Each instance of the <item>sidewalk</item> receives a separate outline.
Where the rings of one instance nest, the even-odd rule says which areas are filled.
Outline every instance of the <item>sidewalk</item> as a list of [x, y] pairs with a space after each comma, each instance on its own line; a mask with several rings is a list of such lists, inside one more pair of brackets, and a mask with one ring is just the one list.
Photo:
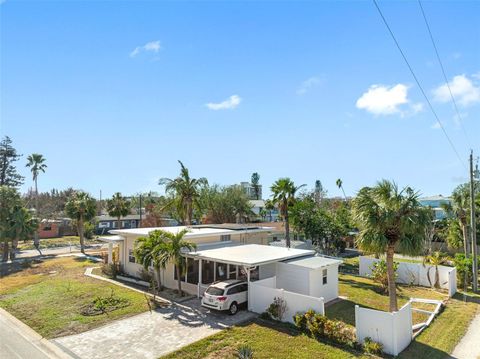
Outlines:
[[471, 323], [465, 335], [455, 348], [451, 355], [451, 358], [462, 359], [476, 359], [480, 358], [480, 313], [478, 313]]
[[[42, 256], [53, 256], [80, 252], [80, 246], [73, 245], [71, 246], [57, 247], [53, 248], [49, 248], [41, 249]], [[39, 253], [35, 248], [31, 250], [27, 250], [19, 251], [16, 256], [15, 260], [29, 258], [41, 257]], [[93, 244], [85, 247], [86, 252], [93, 250], [97, 250], [101, 248], [105, 244]]]
[[42, 338], [39, 334], [4, 310], [0, 308], [0, 357], [3, 359], [64, 359], [71, 359], [75, 357], [68, 354], [62, 350], [57, 346], [46, 339]]

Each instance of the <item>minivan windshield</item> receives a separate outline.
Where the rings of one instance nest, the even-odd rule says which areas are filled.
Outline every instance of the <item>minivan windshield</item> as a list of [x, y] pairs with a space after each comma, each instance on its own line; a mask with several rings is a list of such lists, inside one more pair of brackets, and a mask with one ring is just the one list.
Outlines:
[[224, 290], [223, 289], [211, 286], [206, 290], [206, 293], [210, 295], [219, 296], [223, 295]]

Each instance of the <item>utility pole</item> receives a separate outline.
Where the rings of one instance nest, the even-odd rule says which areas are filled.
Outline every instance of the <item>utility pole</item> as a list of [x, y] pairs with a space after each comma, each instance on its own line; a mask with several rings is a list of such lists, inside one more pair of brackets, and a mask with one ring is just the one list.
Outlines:
[[478, 289], [478, 270], [477, 247], [476, 237], [475, 208], [475, 179], [478, 178], [478, 163], [475, 172], [473, 165], [473, 149], [470, 155], [470, 195], [471, 207], [470, 211], [471, 217], [471, 232], [472, 254], [473, 259], [472, 264], [473, 280], [473, 284], [472, 288], [475, 293]]
[[139, 213], [140, 217], [138, 218], [140, 218], [139, 223], [139, 227], [142, 227], [142, 195], [140, 192], [139, 199]]

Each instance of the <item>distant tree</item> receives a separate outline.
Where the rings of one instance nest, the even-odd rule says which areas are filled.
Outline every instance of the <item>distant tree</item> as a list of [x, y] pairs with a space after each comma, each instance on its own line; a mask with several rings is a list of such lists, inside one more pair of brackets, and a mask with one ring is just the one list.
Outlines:
[[296, 186], [292, 180], [288, 178], [280, 178], [271, 186], [272, 196], [272, 202], [277, 205], [282, 216], [284, 221], [285, 228], [285, 232], [286, 246], [290, 249], [290, 242], [289, 219], [289, 209], [295, 201], [295, 196], [298, 190], [306, 185]]
[[326, 195], [326, 191], [324, 189], [322, 184], [320, 180], [317, 180], [315, 181], [314, 198], [317, 205], [318, 207], [322, 201], [323, 197]]
[[199, 202], [208, 223], [234, 223], [240, 220], [244, 220], [254, 214], [251, 209], [252, 207], [248, 197], [241, 187], [237, 185], [227, 186], [212, 185], [203, 187], [200, 194]]
[[184, 239], [185, 234], [189, 231], [185, 229], [175, 233], [164, 231], [159, 231], [161, 236], [165, 239], [165, 245], [163, 258], [166, 262], [171, 261], [175, 264], [175, 268], [177, 279], [179, 296], [183, 296], [181, 284], [181, 278], [182, 274], [185, 270], [184, 263], [185, 262], [184, 251], [192, 251], [196, 249], [196, 244], [188, 241]]
[[393, 260], [396, 246], [401, 254], [416, 255], [421, 253], [424, 240], [425, 229], [430, 220], [418, 199], [418, 193], [409, 187], [399, 190], [396, 184], [386, 180], [382, 180], [373, 187], [363, 187], [353, 201], [354, 220], [361, 227], [357, 240], [357, 244], [362, 250], [380, 255], [386, 253], [390, 307], [391, 312], [398, 311], [395, 279], [394, 264]]
[[37, 231], [38, 227], [38, 220], [35, 218], [33, 218], [31, 212], [26, 208], [20, 205], [16, 205], [13, 210], [11, 218], [12, 219], [11, 226], [11, 238], [13, 239], [11, 248], [10, 253], [10, 259], [14, 260], [16, 256], [16, 252], [19, 240], [25, 240], [29, 238]]
[[260, 179], [260, 175], [256, 172], [254, 172], [251, 176], [251, 184], [253, 188], [255, 196], [255, 199], [258, 200], [260, 199], [260, 185], [259, 183]]
[[16, 209], [22, 205], [22, 202], [19, 194], [16, 188], [7, 186], [0, 186], [0, 239], [2, 242], [2, 261], [7, 261], [9, 256], [10, 250], [9, 251], [10, 244], [14, 239], [14, 218]]
[[345, 199], [346, 201], [347, 199], [343, 186], [343, 182], [339, 177], [336, 181], [336, 184], [339, 189], [341, 189]]
[[85, 228], [85, 223], [91, 220], [95, 217], [96, 211], [96, 203], [95, 199], [85, 192], [81, 191], [78, 191], [73, 193], [69, 200], [67, 202], [65, 206], [65, 211], [68, 216], [76, 221], [78, 236], [79, 234], [81, 248], [81, 252], [85, 254], [85, 238], [84, 234]]
[[[34, 153], [27, 157], [27, 161], [26, 167], [30, 168], [32, 174], [32, 178], [34, 182], [35, 190], [35, 212], [37, 218], [41, 221], [41, 214], [39, 213], [38, 198], [38, 176], [40, 172], [44, 173], [47, 166], [45, 163], [45, 159], [42, 154]], [[38, 227], [35, 231], [34, 244], [38, 251], [39, 249]]]
[[23, 184], [25, 178], [18, 173], [14, 163], [23, 155], [19, 155], [16, 150], [12, 145], [12, 140], [7, 136], [5, 136], [0, 143], [0, 186], [17, 187]]
[[193, 213], [195, 207], [199, 208], [199, 201], [201, 187], [208, 184], [207, 179], [202, 177], [197, 179], [190, 177], [188, 168], [186, 168], [182, 162], [178, 161], [181, 167], [180, 175], [174, 179], [164, 178], [159, 180], [159, 185], [165, 185], [165, 192], [174, 196], [164, 208], [175, 206], [178, 212], [181, 216], [184, 223], [188, 226], [192, 224]]
[[121, 223], [121, 218], [126, 216], [130, 213], [131, 207], [131, 202], [119, 192], [116, 192], [111, 199], [106, 200], [106, 208], [109, 215], [113, 217], [117, 218], [117, 228], [120, 229], [122, 228]]

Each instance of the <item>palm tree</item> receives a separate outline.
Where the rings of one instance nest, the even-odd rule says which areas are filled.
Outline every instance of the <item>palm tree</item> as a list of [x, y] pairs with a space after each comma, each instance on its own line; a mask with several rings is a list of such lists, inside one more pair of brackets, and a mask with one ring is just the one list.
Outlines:
[[181, 216], [183, 221], [187, 226], [191, 225], [192, 221], [194, 207], [199, 208], [199, 200], [201, 187], [208, 184], [207, 178], [190, 178], [189, 171], [179, 159], [179, 163], [181, 167], [180, 175], [176, 179], [163, 178], [159, 180], [159, 185], [165, 185], [165, 191], [174, 195], [173, 199], [169, 201], [163, 209], [177, 205], [176, 206], [178, 211]]
[[[431, 254], [425, 257], [424, 260], [424, 264], [427, 263], [435, 267], [435, 278], [434, 285], [433, 285], [436, 289], [440, 288], [440, 280], [439, 275], [438, 266], [443, 264], [447, 259], [447, 257], [442, 252], [436, 251]], [[427, 277], [431, 285], [430, 274], [428, 271], [427, 276]]]
[[336, 184], [338, 188], [342, 190], [345, 200], [347, 200], [347, 199], [343, 186], [343, 182], [339, 177], [336, 181]]
[[469, 210], [470, 205], [468, 188], [464, 185], [460, 185], [453, 191], [452, 196], [452, 202], [449, 204], [443, 204], [442, 207], [445, 211], [452, 216], [457, 220], [462, 232], [463, 239], [464, 253], [466, 257], [469, 256], [468, 224]]
[[187, 251], [192, 251], [196, 249], [196, 244], [188, 241], [183, 238], [188, 231], [186, 228], [176, 233], [162, 231], [158, 231], [161, 236], [165, 239], [165, 244], [163, 258], [165, 262], [171, 261], [175, 264], [175, 268], [178, 284], [178, 292], [180, 296], [183, 296], [181, 285], [181, 276], [185, 269], [184, 266], [184, 258], [183, 254]]
[[147, 270], [151, 266], [154, 268], [156, 277], [157, 288], [160, 292], [162, 290], [161, 269], [165, 269], [167, 263], [165, 255], [166, 247], [165, 237], [161, 231], [155, 230], [157, 231], [150, 232], [147, 237], [141, 237], [136, 240], [135, 245], [134, 255], [137, 261]]
[[[47, 166], [45, 163], [46, 159], [42, 154], [34, 153], [27, 157], [27, 161], [26, 167], [30, 167], [30, 168], [35, 186], [35, 206], [36, 216], [39, 217], [38, 210], [38, 176], [40, 172], [44, 173]], [[38, 231], [38, 227], [34, 234], [34, 244], [36, 248], [40, 251], [38, 246], [39, 244]]]
[[286, 244], [287, 248], [290, 248], [290, 242], [289, 219], [289, 207], [294, 203], [295, 199], [295, 195], [298, 190], [305, 185], [295, 186], [294, 182], [289, 178], [280, 178], [271, 186], [272, 196], [272, 202], [277, 205], [283, 218], [285, 227], [285, 232]]
[[407, 187], [400, 191], [395, 183], [383, 179], [373, 187], [365, 187], [360, 190], [357, 196], [353, 201], [353, 211], [354, 219], [361, 229], [357, 238], [357, 244], [361, 249], [371, 253], [380, 254], [386, 253], [386, 257], [390, 311], [398, 311], [393, 258], [396, 246], [399, 252], [408, 255], [418, 255], [422, 250], [423, 238], [429, 219], [427, 213], [418, 201], [418, 193]]
[[131, 202], [124, 197], [122, 195], [120, 192], [116, 192], [111, 199], [106, 200], [106, 206], [108, 214], [113, 217], [117, 217], [117, 228], [121, 230], [121, 218], [126, 216], [130, 213], [131, 207]]
[[32, 235], [38, 228], [38, 223], [37, 219], [32, 217], [31, 212], [27, 209], [21, 206], [16, 206], [14, 207], [11, 219], [12, 221], [11, 228], [12, 232], [11, 236], [13, 240], [12, 243], [12, 247], [10, 253], [10, 259], [14, 260], [16, 255], [16, 251], [18, 244], [18, 240], [25, 239]]
[[76, 191], [78, 192], [74, 192], [67, 202], [65, 206], [65, 211], [69, 217], [76, 220], [77, 230], [78, 234], [80, 238], [81, 252], [85, 254], [84, 232], [84, 228], [85, 222], [89, 221], [95, 216], [96, 210], [96, 203], [95, 199], [85, 192], [81, 191]]
[[260, 175], [256, 172], [254, 172], [251, 176], [251, 185], [252, 185], [255, 196], [255, 199], [258, 200], [260, 199], [260, 184], [259, 186]]

